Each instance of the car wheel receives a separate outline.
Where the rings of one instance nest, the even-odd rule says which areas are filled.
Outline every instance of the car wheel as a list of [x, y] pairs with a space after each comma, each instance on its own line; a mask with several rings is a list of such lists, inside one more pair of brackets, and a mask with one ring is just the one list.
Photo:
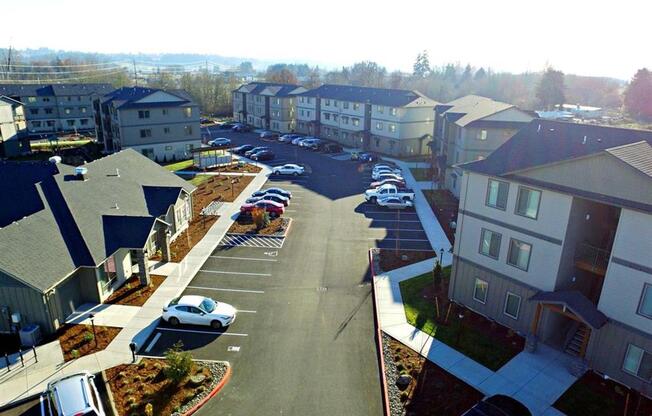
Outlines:
[[377, 201], [377, 197], [373, 196], [371, 197], [370, 198], [370, 202], [374, 203], [374, 205]]
[[175, 317], [170, 317], [168, 321], [168, 322], [170, 325], [175, 327], [179, 325], [179, 319]]
[[272, 174], [274, 175], [278, 175], [281, 173], [278, 171], [273, 171]]
[[293, 174], [294, 176], [298, 176], [299, 175], [298, 172], [294, 172]]
[[221, 329], [222, 327], [222, 323], [218, 320], [213, 320], [212, 322], [211, 320], [210, 326], [214, 329]]

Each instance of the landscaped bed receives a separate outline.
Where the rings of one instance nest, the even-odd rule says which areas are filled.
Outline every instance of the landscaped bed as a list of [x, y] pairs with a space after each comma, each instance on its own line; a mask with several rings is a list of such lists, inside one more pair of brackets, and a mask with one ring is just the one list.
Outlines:
[[[401, 416], [405, 414], [422, 416], [435, 415], [459, 415], [470, 408], [483, 398], [483, 394], [475, 389], [424, 358], [403, 344], [383, 333], [382, 337], [384, 360], [391, 416]], [[396, 385], [402, 375], [402, 380]]]
[[423, 193], [438, 221], [450, 242], [454, 243], [454, 231], [451, 227], [451, 221], [457, 221], [458, 208], [459, 204], [459, 200], [453, 196], [451, 192], [447, 190], [423, 190]]
[[192, 408], [207, 396], [221, 381], [227, 373], [228, 367], [227, 363], [193, 361], [188, 375], [182, 377], [177, 383], [166, 375], [166, 369], [169, 364], [165, 359], [142, 359], [138, 364], [126, 364], [110, 368], [105, 372], [107, 377], [118, 416], [145, 415], [147, 404], [151, 405], [152, 414], [157, 416], [180, 415]]
[[107, 347], [110, 342], [114, 339], [122, 328], [95, 325], [95, 334], [91, 325], [75, 324], [66, 324], [57, 330], [57, 334], [64, 357], [64, 361], [68, 361], [103, 350]]
[[554, 407], [568, 415], [576, 416], [647, 416], [652, 414], [652, 400], [611, 380], [606, 380], [594, 372], [589, 371], [572, 385], [555, 403]]
[[376, 274], [389, 271], [428, 259], [432, 259], [434, 268], [435, 257], [437, 257], [435, 251], [418, 251], [398, 250], [398, 251], [390, 249], [377, 249], [377, 255], [379, 259], [379, 265], [381, 270], [377, 270]]
[[258, 229], [251, 217], [240, 215], [236, 221], [231, 226], [228, 231], [229, 234], [241, 234], [264, 235], [272, 236], [270, 235], [283, 236], [288, 228], [290, 223], [290, 218], [279, 218], [271, 219], [268, 226], [260, 229]]
[[429, 181], [433, 180], [433, 170], [429, 168], [410, 168], [410, 172], [411, 172], [416, 181]]
[[226, 165], [217, 166], [208, 168], [200, 168], [191, 166], [184, 170], [194, 171], [201, 172], [214, 172], [237, 173], [256, 173], [261, 172], [262, 168], [253, 164], [245, 163], [240, 164], [240, 163], [235, 162], [230, 164]]
[[448, 284], [450, 277], [450, 266], [442, 269], [442, 279], [439, 288], [435, 289], [433, 276], [431, 272], [400, 282], [400, 288], [408, 323], [427, 333], [490, 369], [496, 371], [524, 349], [524, 339], [508, 328], [491, 321], [472, 311], [448, 301]]
[[111, 295], [104, 303], [109, 304], [136, 306], [142, 306], [161, 284], [164, 280], [166, 276], [156, 275], [150, 275], [151, 283], [149, 286], [142, 286], [140, 283], [139, 276], [133, 276], [125, 282], [123, 286], [113, 292]]

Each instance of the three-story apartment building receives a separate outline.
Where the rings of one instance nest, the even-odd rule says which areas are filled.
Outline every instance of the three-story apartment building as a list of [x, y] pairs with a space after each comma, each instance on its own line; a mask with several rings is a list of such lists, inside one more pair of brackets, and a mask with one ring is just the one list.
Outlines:
[[652, 380], [652, 213], [652, 132], [539, 120], [534, 120], [485, 159], [460, 165], [465, 172], [461, 182], [460, 205], [449, 294], [450, 298], [489, 318], [528, 336], [529, 343], [543, 342], [580, 357], [593, 369], [636, 389], [641, 389]]
[[5, 96], [0, 96], [0, 157], [14, 156], [30, 152], [30, 147], [29, 142], [26, 136], [26, 125], [24, 115], [24, 107], [22, 103]]
[[256, 128], [269, 129], [283, 133], [293, 132], [296, 127], [296, 105], [295, 96], [307, 90], [303, 87], [291, 84], [280, 84], [261, 82], [253, 82], [244, 85], [233, 91], [233, 114], [236, 121], [250, 125]]
[[95, 106], [99, 112], [97, 129], [98, 141], [102, 142], [106, 151], [111, 153], [126, 148], [132, 148], [152, 159], [163, 161], [187, 158], [193, 148], [201, 147], [200, 115], [199, 107], [186, 92], [180, 90], [168, 91], [153, 88], [135, 87], [123, 87], [104, 96]]
[[433, 156], [439, 172], [438, 177], [441, 184], [459, 198], [462, 170], [455, 165], [484, 158], [508, 140], [521, 128], [535, 118], [533, 114], [519, 109], [513, 105], [474, 95], [468, 95], [444, 104], [440, 104], [435, 107], [435, 123], [433, 147]]

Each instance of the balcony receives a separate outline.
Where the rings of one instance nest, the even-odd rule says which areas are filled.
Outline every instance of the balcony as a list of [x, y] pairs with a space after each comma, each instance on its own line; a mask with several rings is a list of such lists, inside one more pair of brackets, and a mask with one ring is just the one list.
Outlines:
[[610, 251], [596, 247], [586, 243], [581, 243], [576, 246], [574, 261], [577, 268], [602, 276], [606, 275], [607, 268], [610, 257]]

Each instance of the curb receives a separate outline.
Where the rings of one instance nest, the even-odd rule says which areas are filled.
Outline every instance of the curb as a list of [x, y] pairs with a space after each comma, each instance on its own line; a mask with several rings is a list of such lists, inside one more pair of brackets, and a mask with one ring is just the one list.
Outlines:
[[382, 388], [384, 415], [386, 416], [390, 416], [389, 394], [388, 393], [384, 361], [384, 357], [382, 341], [382, 337], [378, 312], [376, 299], [375, 278], [375, 274], [373, 260], [373, 249], [369, 249], [368, 254], [372, 282], [373, 311], [374, 309], [374, 321], [376, 328], [376, 340], [380, 372], [380, 379]]
[[237, 236], [247, 236], [267, 238], [282, 239], [286, 238], [289, 233], [293, 220], [291, 217], [283, 217], [289, 220], [288, 223], [287, 227], [282, 235], [268, 234], [269, 235], [261, 234], [256, 234], [236, 233], [232, 233], [228, 232], [224, 235]]
[[226, 384], [229, 381], [232, 374], [232, 368], [230, 364], [229, 364], [225, 375], [224, 376], [211, 392], [192, 408], [185, 412], [183, 416], [189, 416], [193, 414], [197, 411], [204, 405], [220, 391]]

